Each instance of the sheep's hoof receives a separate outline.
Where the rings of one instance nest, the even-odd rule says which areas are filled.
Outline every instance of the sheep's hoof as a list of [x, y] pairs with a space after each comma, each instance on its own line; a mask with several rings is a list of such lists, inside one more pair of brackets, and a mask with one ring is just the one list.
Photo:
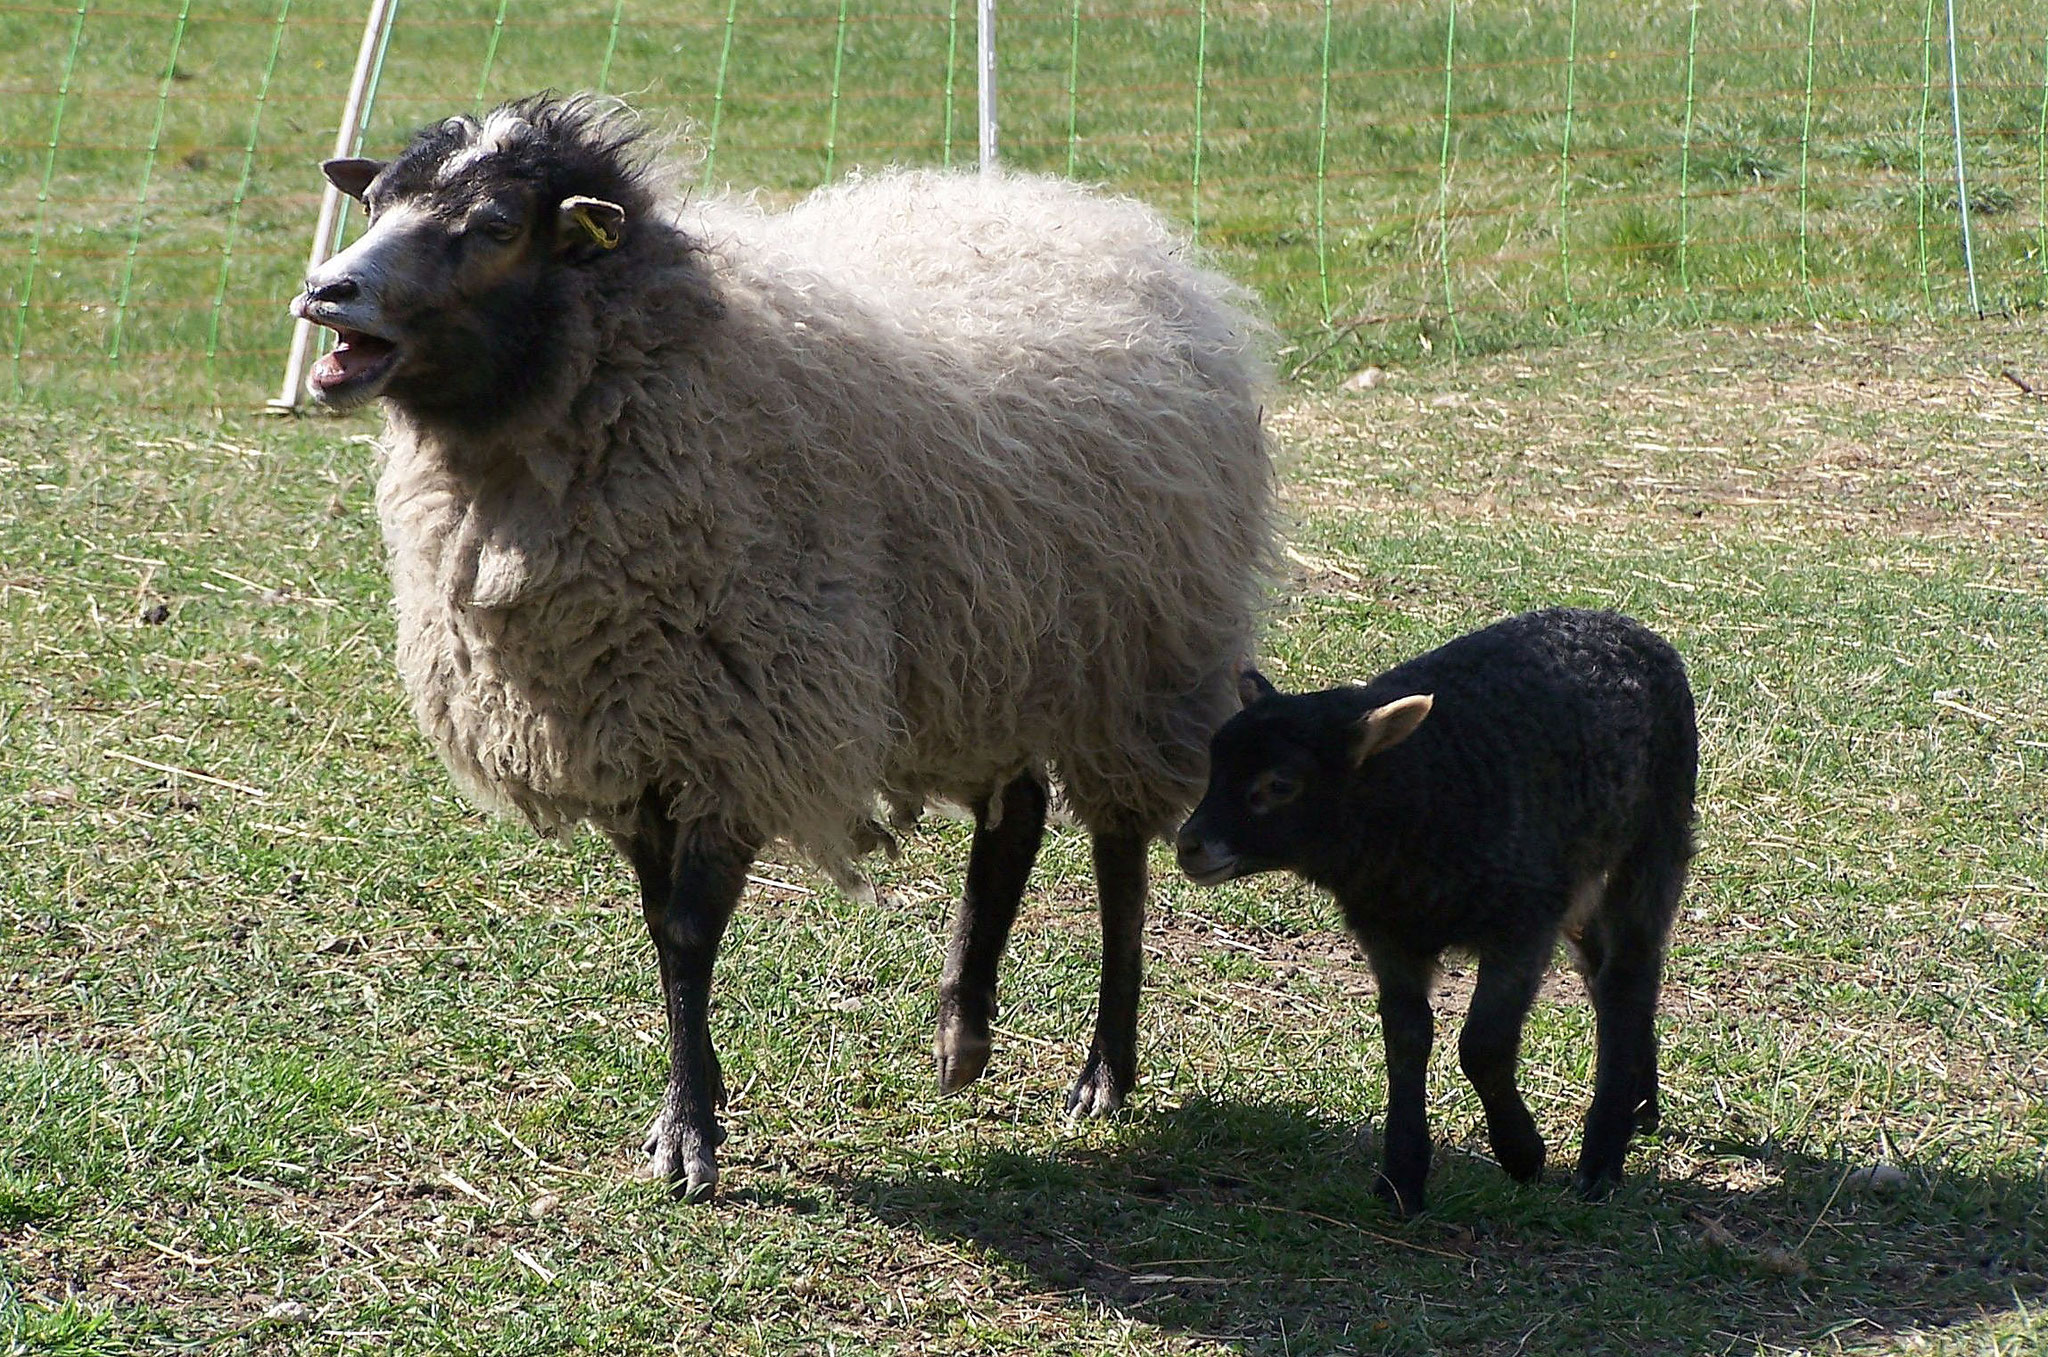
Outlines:
[[1524, 1139], [1504, 1137], [1493, 1145], [1497, 1160], [1504, 1172], [1518, 1182], [1529, 1183], [1540, 1181], [1546, 1156], [1544, 1143], [1539, 1136], [1532, 1132]]
[[940, 1089], [943, 1094], [958, 1093], [979, 1078], [985, 1070], [990, 1057], [991, 1045], [986, 1035], [973, 1035], [965, 1032], [960, 1024], [948, 1023], [941, 1026], [934, 1044]]
[[1119, 1080], [1099, 1052], [1091, 1052], [1088, 1061], [1066, 1100], [1066, 1116], [1070, 1121], [1107, 1118], [1117, 1113], [1124, 1105], [1132, 1080]]
[[712, 1147], [687, 1143], [692, 1139], [673, 1123], [667, 1112], [658, 1113], [650, 1125], [642, 1147], [648, 1159], [634, 1175], [641, 1181], [670, 1184], [675, 1195], [687, 1202], [704, 1202], [714, 1194], [719, 1176]]

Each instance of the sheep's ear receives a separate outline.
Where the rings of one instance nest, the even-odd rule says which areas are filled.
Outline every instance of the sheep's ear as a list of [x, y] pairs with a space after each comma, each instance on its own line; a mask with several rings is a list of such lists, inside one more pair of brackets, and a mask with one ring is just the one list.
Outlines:
[[626, 215], [624, 209], [617, 204], [597, 198], [578, 195], [564, 198], [557, 211], [557, 252], [569, 257], [582, 258], [617, 248], [622, 241]]
[[360, 202], [364, 200], [369, 185], [385, 167], [386, 162], [364, 158], [340, 158], [323, 161], [321, 169], [328, 182], [348, 196]]
[[1351, 753], [1353, 767], [1362, 764], [1367, 758], [1391, 748], [1409, 737], [1428, 715], [1433, 705], [1433, 695], [1423, 694], [1405, 697], [1370, 710], [1355, 723]]
[[1241, 706], [1249, 707], [1266, 698], [1278, 695], [1278, 690], [1255, 669], [1247, 665], [1241, 665], [1237, 675], [1237, 689]]

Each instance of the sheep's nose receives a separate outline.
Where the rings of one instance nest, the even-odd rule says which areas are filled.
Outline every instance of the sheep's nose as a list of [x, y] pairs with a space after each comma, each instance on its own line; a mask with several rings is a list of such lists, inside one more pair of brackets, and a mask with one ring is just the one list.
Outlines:
[[338, 303], [353, 299], [360, 293], [357, 281], [348, 275], [332, 281], [316, 285], [313, 280], [308, 279], [305, 294], [308, 302], [315, 303], [331, 302]]
[[1199, 854], [1204, 846], [1201, 835], [1184, 826], [1178, 833], [1175, 844], [1177, 856], [1184, 860]]

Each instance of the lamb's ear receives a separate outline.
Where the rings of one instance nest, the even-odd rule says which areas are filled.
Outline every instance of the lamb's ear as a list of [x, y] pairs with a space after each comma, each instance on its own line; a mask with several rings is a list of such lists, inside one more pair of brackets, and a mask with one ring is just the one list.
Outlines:
[[1391, 748], [1409, 737], [1428, 715], [1433, 705], [1433, 695], [1421, 694], [1401, 698], [1370, 710], [1355, 723], [1351, 755], [1353, 766], [1361, 765], [1367, 758]]
[[1242, 664], [1237, 673], [1237, 689], [1241, 706], [1249, 707], [1266, 698], [1278, 695], [1278, 690], [1254, 668], [1247, 664]]
[[626, 214], [620, 205], [597, 198], [578, 195], [563, 199], [557, 211], [557, 252], [565, 257], [582, 258], [617, 248], [622, 241]]
[[369, 185], [386, 166], [386, 162], [365, 158], [340, 158], [323, 161], [321, 169], [328, 182], [348, 196], [360, 202], [364, 200]]

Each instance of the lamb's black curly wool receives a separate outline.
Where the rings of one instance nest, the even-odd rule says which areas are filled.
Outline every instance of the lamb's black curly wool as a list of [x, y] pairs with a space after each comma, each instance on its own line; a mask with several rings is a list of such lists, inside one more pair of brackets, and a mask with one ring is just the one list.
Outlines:
[[1243, 709], [1213, 739], [1211, 785], [1178, 839], [1182, 867], [1204, 882], [1275, 869], [1292, 870], [1335, 895], [1378, 976], [1389, 1076], [1384, 1185], [1399, 1210], [1420, 1210], [1429, 1155], [1422, 1082], [1434, 1031], [1427, 997], [1439, 954], [1452, 947], [1478, 955], [1478, 981], [1460, 1043], [1460, 1063], [1484, 1102], [1492, 1144], [1505, 1170], [1522, 1179], [1540, 1174], [1545, 1149], [1514, 1082], [1522, 1023], [1560, 935], [1575, 949], [1598, 1012], [1598, 1073], [1575, 1181], [1590, 1194], [1619, 1178], [1628, 1135], [1658, 1118], [1654, 1018], [1665, 944], [1689, 862], [1698, 751], [1694, 706], [1681, 659], [1667, 642], [1639, 624], [1611, 613], [1554, 608], [1506, 620], [1395, 667], [1368, 684], [1288, 697], [1247, 673]]

